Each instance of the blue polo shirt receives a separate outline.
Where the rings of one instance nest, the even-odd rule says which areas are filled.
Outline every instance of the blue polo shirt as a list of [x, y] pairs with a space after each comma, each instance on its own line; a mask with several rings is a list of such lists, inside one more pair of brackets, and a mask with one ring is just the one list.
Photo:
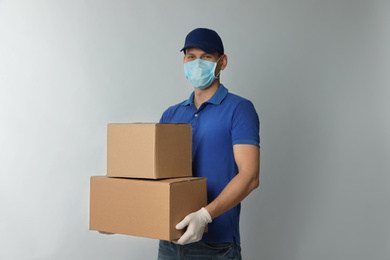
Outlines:
[[[189, 123], [192, 127], [193, 143], [192, 150], [192, 164], [193, 176], [207, 178], [208, 203], [209, 203], [217, 197], [225, 187], [238, 173], [238, 168], [234, 160], [233, 145], [238, 144], [249, 144], [259, 146], [260, 141], [259, 136], [259, 121], [258, 116], [252, 103], [248, 100], [228, 92], [228, 90], [221, 84], [218, 90], [208, 101], [204, 103], [197, 109], [193, 103], [194, 95], [194, 91], [191, 95], [188, 100], [168, 108], [163, 114], [160, 120], [161, 123]], [[241, 205], [240, 204], [216, 218], [208, 226], [208, 233], [204, 234], [202, 241], [212, 243], [235, 242], [240, 245], [239, 224], [239, 217]]]

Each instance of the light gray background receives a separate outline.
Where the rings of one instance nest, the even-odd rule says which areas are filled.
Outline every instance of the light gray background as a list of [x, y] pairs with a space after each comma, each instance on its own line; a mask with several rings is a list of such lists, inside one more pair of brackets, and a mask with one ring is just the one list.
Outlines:
[[228, 89], [253, 101], [261, 119], [261, 185], [244, 202], [241, 222], [243, 259], [288, 260], [371, 259], [390, 260], [390, 166], [390, 101], [390, 1], [316, 0], [302, 0], [218, 1], [92, 1], [60, 0], [14, 1], [0, 0], [0, 246], [0, 259], [155, 259], [157, 254], [157, 240], [120, 235], [106, 236], [88, 230], [89, 204], [89, 176], [104, 175], [106, 168], [106, 124], [112, 122], [156, 122], [166, 108], [187, 98], [192, 90], [184, 76], [181, 49], [186, 33], [197, 27], [214, 28], [223, 39], [230, 63], [220, 78]]

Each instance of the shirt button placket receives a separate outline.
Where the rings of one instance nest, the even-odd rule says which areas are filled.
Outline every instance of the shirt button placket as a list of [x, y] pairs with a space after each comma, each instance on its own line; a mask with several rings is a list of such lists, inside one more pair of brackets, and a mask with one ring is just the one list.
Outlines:
[[193, 117], [191, 121], [192, 121], [191, 124], [193, 129], [193, 133], [195, 133], [197, 130], [199, 122], [198, 121], [198, 114], [196, 111], [193, 115]]

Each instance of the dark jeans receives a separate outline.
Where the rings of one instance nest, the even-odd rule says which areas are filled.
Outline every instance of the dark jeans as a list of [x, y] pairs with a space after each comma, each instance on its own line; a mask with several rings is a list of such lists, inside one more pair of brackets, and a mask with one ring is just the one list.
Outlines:
[[183, 246], [167, 241], [161, 240], [159, 244], [158, 260], [219, 260], [241, 260], [241, 247], [233, 243], [209, 243], [199, 242], [188, 244]]

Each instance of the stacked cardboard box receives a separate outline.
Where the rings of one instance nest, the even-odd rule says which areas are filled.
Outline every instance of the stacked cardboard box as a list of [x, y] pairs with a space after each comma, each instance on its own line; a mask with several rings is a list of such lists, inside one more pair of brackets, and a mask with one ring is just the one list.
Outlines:
[[107, 143], [107, 176], [91, 176], [90, 205], [90, 230], [96, 230], [105, 232], [139, 236], [167, 240], [171, 241], [179, 238], [184, 233], [175, 229], [175, 225], [179, 222], [188, 214], [198, 210], [207, 204], [207, 196], [206, 179], [192, 177], [191, 157], [192, 145], [192, 130], [190, 124], [178, 124], [139, 123], [135, 124], [108, 124]]

